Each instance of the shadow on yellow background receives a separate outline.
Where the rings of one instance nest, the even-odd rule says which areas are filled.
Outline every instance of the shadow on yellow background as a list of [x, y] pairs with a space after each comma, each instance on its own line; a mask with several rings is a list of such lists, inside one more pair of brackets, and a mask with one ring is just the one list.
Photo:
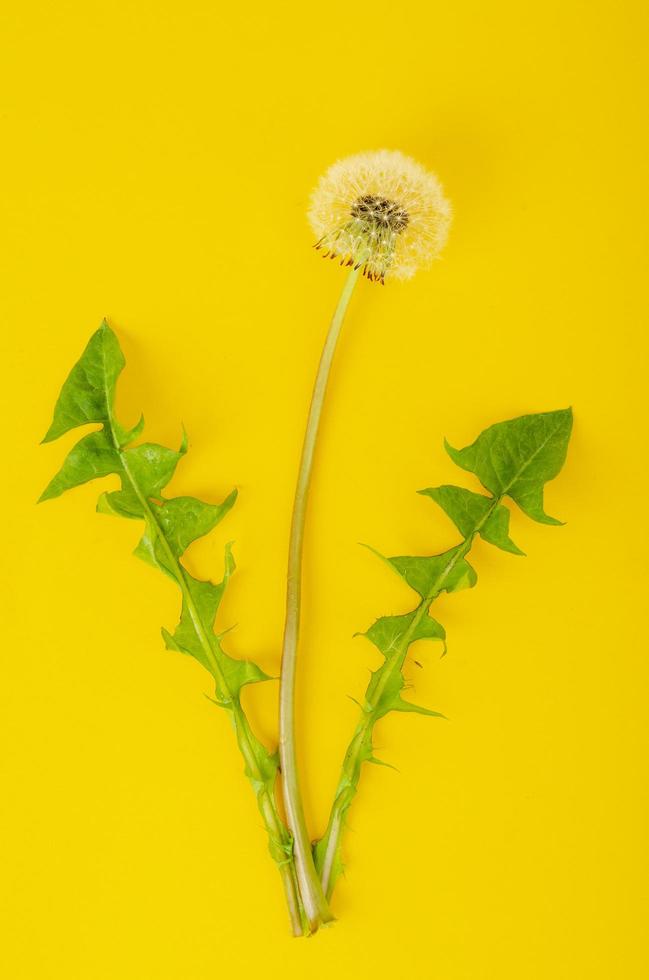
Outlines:
[[[0, 684], [3, 772], [0, 972], [10, 980], [206, 980], [213, 977], [429, 977], [444, 980], [639, 980], [647, 975], [647, 697], [645, 536], [647, 309], [641, 253], [646, 242], [646, 12], [641, 3], [446, 4], [217, 5], [157, 3], [7, 5], [2, 15], [3, 379], [3, 676]], [[541, 527], [514, 513], [511, 534], [529, 556], [523, 560], [477, 545], [478, 587], [438, 604], [449, 635], [449, 657], [422, 648], [415, 697], [451, 720], [393, 716], [377, 732], [382, 756], [400, 769], [365, 771], [347, 842], [347, 875], [335, 895], [336, 926], [308, 942], [291, 942], [277, 878], [226, 719], [204, 697], [210, 681], [195, 663], [163, 650], [158, 627], [176, 623], [177, 597], [171, 585], [131, 557], [139, 527], [94, 514], [97, 484], [36, 509], [34, 502], [74, 439], [39, 448], [60, 383], [104, 314], [118, 332], [128, 360], [118, 407], [128, 421], [144, 409], [151, 438], [175, 444], [184, 421], [191, 445], [171, 488], [217, 501], [235, 484], [241, 497], [230, 517], [190, 552], [191, 567], [204, 576], [220, 573], [224, 541], [234, 539], [238, 566], [220, 623], [238, 623], [228, 649], [278, 671], [289, 512], [305, 413], [319, 348], [344, 273], [316, 258], [304, 216], [310, 189], [337, 156], [384, 146], [402, 149], [440, 174], [456, 216], [442, 261], [410, 283], [358, 287], [335, 367], [315, 478], [308, 542], [300, 698], [305, 792], [313, 834], [322, 833], [346, 740], [374, 657], [368, 643], [351, 637], [379, 615], [407, 610], [408, 591], [356, 542], [365, 541], [388, 553], [431, 553], [456, 541], [450, 522], [415, 490], [459, 478], [441, 443], [466, 444], [490, 422], [573, 404], [575, 427], [567, 468], [547, 490], [548, 511], [568, 521], [564, 528]], [[275, 685], [249, 693], [246, 706], [271, 744], [275, 728]]]

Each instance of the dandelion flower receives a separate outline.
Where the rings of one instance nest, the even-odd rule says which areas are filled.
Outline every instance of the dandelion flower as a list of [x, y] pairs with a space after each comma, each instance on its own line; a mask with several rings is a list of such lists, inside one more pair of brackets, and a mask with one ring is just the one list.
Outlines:
[[398, 279], [406, 279], [438, 256], [446, 241], [451, 218], [451, 207], [437, 178], [418, 163], [398, 151], [381, 150], [352, 156], [334, 163], [322, 177], [313, 193], [308, 218], [317, 239], [315, 246], [324, 257], [339, 258], [340, 264], [363, 269], [363, 274], [371, 281], [383, 283], [387, 273]]

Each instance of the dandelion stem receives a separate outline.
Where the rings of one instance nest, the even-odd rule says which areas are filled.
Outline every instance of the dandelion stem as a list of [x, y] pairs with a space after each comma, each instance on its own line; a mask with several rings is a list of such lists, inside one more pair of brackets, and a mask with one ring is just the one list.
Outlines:
[[295, 686], [300, 617], [303, 541], [309, 489], [317, 436], [331, 367], [342, 324], [361, 269], [353, 268], [348, 274], [325, 341], [315, 381], [304, 439], [293, 509], [288, 560], [286, 609], [280, 685], [280, 753], [284, 799], [288, 825], [293, 835], [295, 863], [306, 917], [312, 930], [317, 929], [319, 924], [331, 921], [332, 917], [313, 859], [311, 843], [306, 824], [298, 776], [295, 729]]

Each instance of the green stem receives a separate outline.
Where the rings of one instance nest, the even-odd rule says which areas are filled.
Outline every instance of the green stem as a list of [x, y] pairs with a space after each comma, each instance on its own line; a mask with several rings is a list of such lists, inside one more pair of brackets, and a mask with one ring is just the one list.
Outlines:
[[167, 562], [181, 591], [195, 631], [218, 687], [219, 693], [227, 702], [232, 712], [237, 741], [245, 763], [245, 771], [253, 786], [268, 836], [270, 853], [278, 866], [285, 893], [293, 934], [298, 937], [305, 933], [304, 911], [301, 900], [290, 835], [280, 817], [273, 791], [259, 767], [254, 749], [255, 737], [251, 730], [238, 698], [232, 695], [210, 641], [210, 631], [203, 623], [188, 586], [184, 567], [176, 557], [148, 500], [141, 490], [129, 467], [127, 456], [123, 453], [111, 419], [110, 424], [112, 438], [123, 467], [151, 527], [159, 541]]
[[284, 798], [288, 825], [293, 835], [296, 866], [301, 893], [307, 919], [312, 929], [317, 929], [319, 924], [331, 921], [332, 917], [313, 859], [311, 843], [306, 824], [298, 776], [295, 727], [295, 685], [300, 616], [303, 539], [310, 481], [319, 426], [331, 366], [343, 320], [360, 273], [360, 269], [352, 269], [347, 277], [325, 341], [315, 381], [303, 445], [293, 509], [288, 559], [286, 608], [280, 686], [280, 753]]
[[316, 865], [326, 897], [330, 898], [335, 884], [336, 872], [339, 863], [346, 814], [356, 794], [363, 762], [370, 755], [373, 728], [378, 720], [377, 710], [382, 694], [394, 673], [402, 669], [409, 646], [423, 617], [427, 614], [432, 603], [443, 590], [445, 582], [455, 566], [470, 550], [475, 536], [502, 499], [498, 497], [494, 499], [488, 511], [476, 526], [457, 547], [449, 561], [418, 606], [411, 622], [381, 674], [378, 684], [372, 689], [372, 702], [365, 705], [344, 759], [340, 777], [326, 830], [316, 849]]

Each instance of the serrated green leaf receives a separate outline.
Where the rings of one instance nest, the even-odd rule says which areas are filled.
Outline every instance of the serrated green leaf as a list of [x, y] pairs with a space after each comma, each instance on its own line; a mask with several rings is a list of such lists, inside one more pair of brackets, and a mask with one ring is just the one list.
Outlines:
[[[225, 590], [225, 580], [217, 584], [196, 579], [184, 572], [186, 597], [183, 602], [180, 619], [172, 637], [174, 645], [171, 649], [177, 649], [194, 657], [211, 673], [215, 675], [213, 659], [209, 654], [213, 652], [211, 630]], [[211, 642], [206, 651], [205, 636]]]
[[[421, 707], [403, 699], [402, 694], [405, 687], [405, 682], [402, 672], [387, 660], [385, 665], [374, 672], [366, 695], [367, 705], [365, 710], [371, 712], [373, 720], [379, 720], [391, 711], [396, 711], [406, 713], [417, 713], [433, 717], [442, 717], [440, 713]], [[363, 761], [369, 761], [366, 756]]]
[[460, 550], [459, 546], [438, 555], [430, 556], [399, 556], [383, 559], [423, 598], [437, 592], [445, 591], [450, 593], [474, 587], [477, 581], [477, 576], [471, 565], [463, 558], [458, 556]]
[[180, 620], [173, 634], [163, 628], [162, 633], [167, 648], [191, 655], [213, 675], [216, 689], [216, 703], [228, 708], [245, 762], [245, 771], [252, 783], [269, 835], [269, 848], [274, 859], [282, 864], [292, 859], [290, 836], [276, 814], [269, 820], [268, 807], [274, 808], [273, 795], [278, 766], [277, 753], [269, 752], [251, 730], [240, 702], [241, 689], [246, 685], [270, 679], [255, 663], [226, 655], [214, 630], [214, 621], [234, 564], [230, 546], [226, 546], [224, 579], [218, 584], [194, 579], [179, 560], [189, 545], [215, 527], [235, 503], [236, 490], [220, 504], [212, 505], [188, 496], [168, 499], [162, 496], [188, 446], [185, 432], [178, 451], [152, 443], [125, 448], [143, 432], [143, 417], [132, 429], [125, 429], [113, 415], [116, 382], [125, 362], [116, 337], [105, 322], [93, 336], [62, 388], [45, 441], [49, 441], [77, 426], [90, 422], [103, 422], [103, 428], [82, 438], [69, 454], [62, 467], [41, 496], [44, 501], [96, 477], [117, 474], [121, 481], [121, 489], [101, 494], [97, 506], [98, 512], [144, 521], [144, 533], [135, 551], [136, 555], [174, 580], [183, 593]]
[[[220, 703], [230, 705], [233, 698], [238, 698], [243, 686], [272, 679], [252, 661], [232, 658], [223, 651], [218, 638], [213, 632], [215, 618], [226, 587], [235, 567], [230, 545], [226, 547], [224, 579], [216, 584], [195, 579], [183, 568], [183, 574], [187, 595], [183, 603], [179, 624], [172, 636], [166, 629], [162, 632], [167, 648], [189, 654], [199, 661], [215, 678], [218, 688], [220, 675], [226, 679], [226, 690], [219, 691]], [[208, 638], [210, 649], [206, 651], [202, 631]], [[156, 552], [156, 562], [160, 561]]]
[[420, 494], [430, 497], [442, 508], [465, 538], [476, 532], [486, 541], [508, 552], [519, 555], [524, 554], [509, 537], [509, 511], [501, 504], [494, 505], [494, 499], [452, 484], [420, 490]]
[[71, 429], [90, 422], [106, 422], [112, 410], [116, 381], [124, 366], [125, 362], [117, 337], [104, 320], [100, 327], [91, 337], [81, 357], [72, 370], [63, 386], [56, 404], [52, 422], [42, 442], [49, 442], [59, 437]]
[[140, 520], [144, 518], [143, 506], [135, 494], [124, 491], [103, 492], [98, 499], [97, 506], [97, 512], [103, 514], [131, 519], [136, 519]]
[[476, 583], [475, 573], [465, 559], [476, 533], [502, 549], [520, 553], [509, 537], [509, 510], [500, 504], [500, 497], [507, 494], [536, 519], [552, 522], [542, 511], [543, 485], [559, 471], [565, 455], [571, 424], [570, 411], [528, 417], [490, 427], [472, 446], [460, 451], [447, 447], [452, 457], [464, 468], [477, 474], [485, 487], [495, 496], [491, 498], [451, 485], [419, 491], [437, 501], [457, 526], [464, 539], [459, 545], [443, 554], [430, 557], [404, 556], [387, 558], [375, 552], [422, 597], [416, 609], [404, 615], [379, 618], [365, 634], [385, 656], [385, 662], [371, 675], [357, 725], [345, 755], [333, 805], [324, 837], [314, 846], [314, 858], [328, 898], [342, 869], [341, 843], [348, 812], [357, 790], [363, 763], [375, 761], [372, 743], [375, 723], [391, 711], [410, 712], [444, 718], [442, 714], [412, 703], [403, 697], [405, 686], [403, 669], [410, 643], [433, 631], [444, 637], [443, 628], [427, 615], [431, 604], [442, 591], [452, 592]]
[[136, 485], [141, 495], [149, 499], [161, 500], [162, 491], [172, 479], [179, 461], [186, 452], [184, 440], [180, 448], [176, 451], [164, 446], [152, 443], [146, 443], [123, 451], [122, 457], [131, 482]]
[[476, 475], [484, 487], [497, 497], [509, 495], [527, 515], [540, 523], [553, 524], [562, 523], [545, 513], [543, 503], [544, 484], [556, 476], [564, 463], [572, 427], [572, 413], [570, 409], [524, 416], [494, 425], [485, 430], [470, 446], [457, 450], [445, 442], [448, 454], [462, 468]]
[[273, 679], [252, 661], [233, 658], [221, 651], [222, 658], [220, 664], [227, 681], [228, 687], [233, 697], [238, 697], [242, 688], [247, 685], [268, 681]]
[[200, 628], [208, 630], [211, 637], [217, 612], [229, 580], [235, 569], [235, 564], [230, 543], [225, 548], [223, 579], [219, 583], [197, 580], [181, 566], [186, 595], [179, 625], [174, 635], [175, 639], [184, 649], [193, 654], [192, 645], [200, 643]]
[[176, 557], [180, 557], [192, 542], [210, 532], [223, 518], [233, 506], [238, 495], [235, 489], [221, 504], [213, 505], [189, 496], [173, 498], [164, 502], [156, 511], [157, 518]]
[[[234, 698], [238, 699], [242, 688], [247, 685], [273, 679], [251, 661], [232, 658], [221, 649], [216, 636], [212, 642], [213, 646], [218, 646], [218, 665], [227, 683], [227, 692], [219, 692], [219, 698], [215, 703], [222, 707], [232, 708]], [[192, 656], [212, 674], [219, 685], [219, 677], [215, 672], [212, 664], [206, 656], [202, 647], [194, 642], [193, 630], [187, 629], [181, 615], [181, 622], [172, 636], [164, 627], [161, 633], [167, 649]]]
[[105, 429], [91, 433], [80, 440], [68, 454], [61, 468], [45, 489], [39, 499], [39, 503], [56, 498], [66, 491], [94, 479], [114, 474], [122, 474], [123, 470], [119, 454], [107, 436]]
[[[389, 658], [396, 650], [410, 628], [416, 615], [416, 610], [403, 615], [380, 617], [363, 635], [374, 644], [385, 657]], [[444, 627], [427, 614], [419, 619], [409, 641], [411, 643], [421, 639], [427, 639], [441, 641], [445, 645], [446, 633]]]
[[[183, 568], [178, 562], [162, 536], [161, 531], [152, 511], [144, 514], [144, 521], [145, 525], [142, 537], [133, 552], [134, 556], [165, 574], [178, 584], [181, 589], [189, 588], [190, 575], [186, 580], [183, 574]], [[127, 496], [120, 499], [120, 507], [129, 502], [131, 498]]]

